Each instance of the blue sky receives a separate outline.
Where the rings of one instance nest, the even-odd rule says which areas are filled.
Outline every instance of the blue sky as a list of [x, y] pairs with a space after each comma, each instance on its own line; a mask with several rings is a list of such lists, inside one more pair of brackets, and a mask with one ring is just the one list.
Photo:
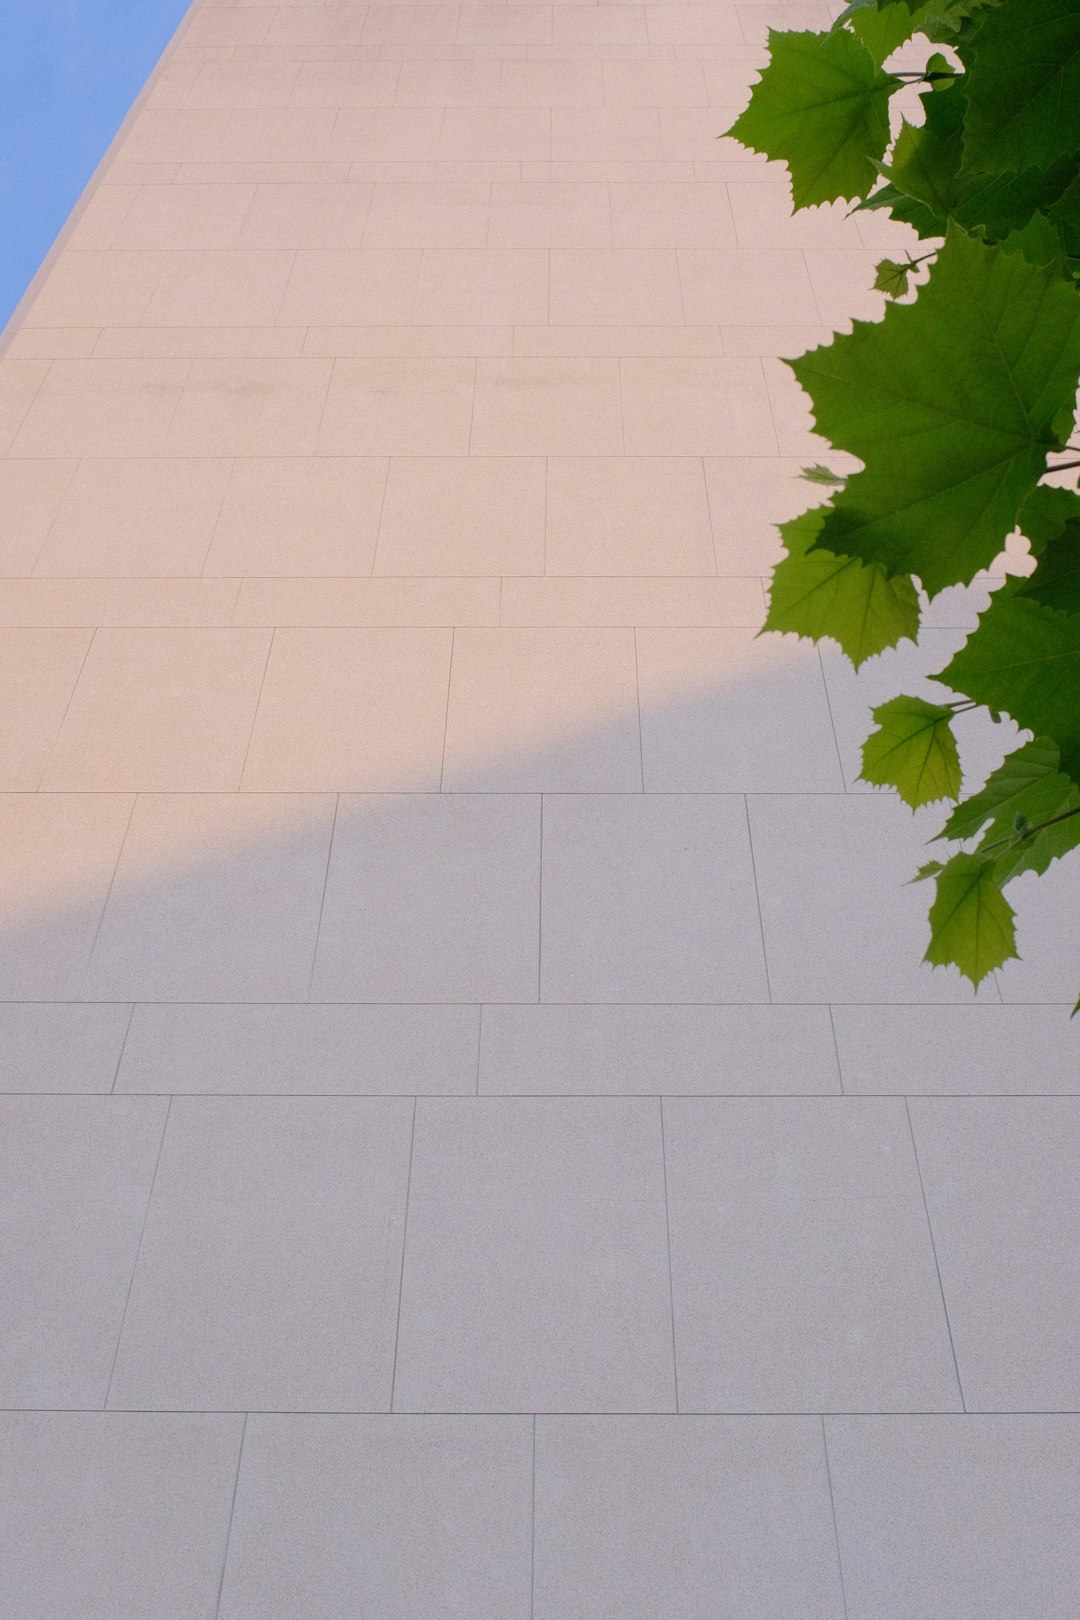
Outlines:
[[189, 5], [189, 0], [0, 0], [0, 329], [4, 325]]

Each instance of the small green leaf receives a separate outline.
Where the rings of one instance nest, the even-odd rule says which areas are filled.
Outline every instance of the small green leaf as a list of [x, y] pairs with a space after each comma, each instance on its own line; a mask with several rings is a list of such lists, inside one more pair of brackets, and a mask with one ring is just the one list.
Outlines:
[[726, 133], [769, 158], [786, 162], [791, 176], [794, 209], [843, 199], [863, 198], [874, 182], [874, 163], [883, 157], [889, 138], [888, 100], [901, 82], [882, 72], [863, 43], [844, 27], [825, 33], [769, 31], [770, 61], [753, 90], [750, 104]]
[[892, 298], [896, 298], [906, 295], [908, 288], [908, 281], [913, 267], [886, 258], [878, 264], [873, 285], [876, 290], [882, 291]]
[[861, 779], [873, 785], [894, 788], [912, 810], [944, 798], [956, 799], [961, 789], [961, 771], [956, 742], [951, 730], [952, 709], [903, 694], [873, 709], [873, 718], [877, 728], [866, 740], [863, 747]]
[[977, 987], [988, 974], [1016, 955], [1014, 913], [1001, 891], [993, 861], [974, 854], [958, 854], [951, 859], [936, 877], [936, 895], [929, 914], [931, 938], [924, 960], [931, 965], [955, 965]]
[[948, 59], [941, 53], [934, 53], [928, 58], [925, 68], [926, 76], [935, 76], [930, 88], [934, 91], [940, 91], [949, 88], [949, 80], [955, 77], [955, 71]]
[[835, 473], [827, 467], [819, 463], [802, 469], [800, 476], [805, 480], [815, 484], [842, 487], [846, 482], [846, 476]]
[[943, 869], [943, 863], [933, 860], [923, 864], [918, 870], [910, 881], [912, 884], [926, 880], [939, 874]]
[[774, 570], [770, 590], [770, 605], [763, 630], [794, 634], [816, 640], [831, 638], [838, 643], [856, 667], [867, 659], [902, 640], [917, 638], [919, 623], [919, 599], [910, 578], [888, 575], [880, 565], [865, 565], [853, 558], [831, 556], [826, 550], [810, 549], [819, 534], [828, 507], [818, 507], [779, 527], [788, 553]]

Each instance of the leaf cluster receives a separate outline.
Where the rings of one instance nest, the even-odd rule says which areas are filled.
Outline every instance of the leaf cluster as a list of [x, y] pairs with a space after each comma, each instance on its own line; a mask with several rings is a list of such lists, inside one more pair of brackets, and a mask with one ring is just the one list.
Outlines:
[[[863, 758], [863, 779], [898, 793], [914, 810], [945, 799], [956, 804], [938, 836], [961, 846], [917, 874], [934, 881], [927, 962], [956, 964], [975, 984], [1016, 953], [1014, 913], [1002, 890], [1023, 872], [1041, 873], [1080, 844], [1080, 503], [1070, 447], [1080, 375], [1080, 0], [853, 0], [828, 32], [771, 32], [769, 62], [729, 134], [789, 169], [794, 209], [847, 201], [856, 213], [880, 209], [913, 228], [926, 247], [916, 258], [882, 260], [874, 283], [890, 300], [881, 321], [863, 322], [788, 364], [812, 402], [816, 432], [861, 464], [849, 477], [815, 466], [805, 475], [830, 498], [781, 528], [786, 553], [773, 574], [766, 629], [837, 642], [855, 665], [919, 633], [921, 601], [987, 577], [1015, 532], [1026, 538], [1034, 566], [1029, 575], [1002, 578], [966, 643], [934, 678], [955, 697], [939, 702], [901, 694], [877, 708]], [[953, 718], [971, 708], [1008, 718], [1031, 737], [966, 798]], [[895, 119], [890, 104], [902, 90], [914, 105]]]

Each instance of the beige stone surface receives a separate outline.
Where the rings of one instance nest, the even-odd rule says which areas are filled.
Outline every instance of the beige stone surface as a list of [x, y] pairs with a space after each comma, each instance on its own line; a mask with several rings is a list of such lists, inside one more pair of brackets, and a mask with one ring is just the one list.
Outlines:
[[[824, 28], [841, 0], [580, 3], [198, 0], [0, 358], [0, 1085], [0, 1140], [0, 1614], [13, 1620], [721, 1620], [1076, 1620], [1079, 1071], [1075, 875], [1026, 886], [1019, 962], [981, 989], [923, 965], [926, 896], [907, 882], [935, 825], [857, 780], [869, 704], [934, 667], [907, 652], [854, 677], [833, 653], [759, 634], [781, 523], [814, 502], [800, 468], [828, 455], [783, 358], [882, 310], [871, 269], [911, 234], [841, 207], [792, 213], [785, 172], [723, 137], [763, 62], [767, 28]], [[989, 582], [934, 604], [927, 657], [956, 644]], [[992, 765], [1001, 734], [972, 727], [962, 741], [972, 780]]]

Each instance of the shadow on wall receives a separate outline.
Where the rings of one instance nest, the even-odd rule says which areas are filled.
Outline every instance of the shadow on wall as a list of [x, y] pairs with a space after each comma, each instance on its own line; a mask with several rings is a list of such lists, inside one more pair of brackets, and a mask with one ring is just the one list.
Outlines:
[[[3, 929], [0, 939], [0, 1001], [409, 1002], [791, 1003], [970, 1002], [971, 988], [953, 971], [922, 968], [928, 891], [907, 883], [940, 819], [932, 810], [913, 818], [894, 797], [858, 788], [851, 759], [851, 726], [863, 727], [867, 694], [826, 685], [815, 651], [738, 632], [694, 631], [714, 653], [709, 679], [693, 678], [686, 634], [641, 632], [642, 711], [622, 702], [583, 718], [584, 694], [568, 692], [561, 715], [499, 728], [499, 698], [456, 720], [452, 698], [442, 792], [419, 791], [393, 738], [399, 792], [336, 794], [330, 777], [324, 791], [277, 793], [16, 793], [0, 796]], [[1078, 878], [1066, 863], [1059, 878], [1015, 885], [1024, 957], [982, 988], [980, 1001], [1072, 1002], [1080, 966], [1074, 955]]]

